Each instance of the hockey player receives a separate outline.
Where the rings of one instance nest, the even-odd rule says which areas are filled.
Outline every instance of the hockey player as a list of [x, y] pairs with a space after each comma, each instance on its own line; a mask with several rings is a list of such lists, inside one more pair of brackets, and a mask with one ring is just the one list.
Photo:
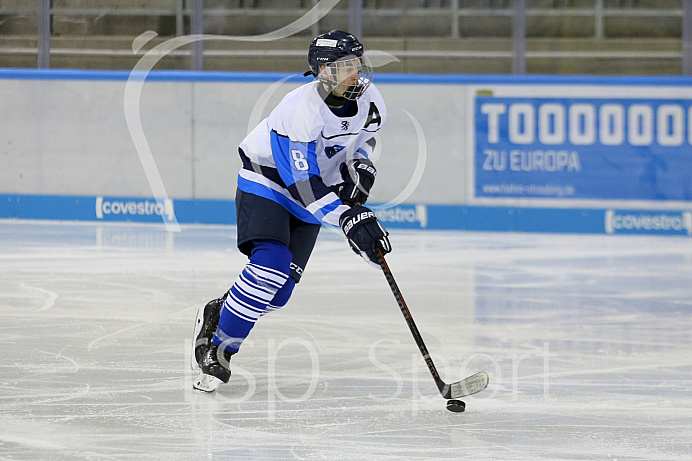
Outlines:
[[285, 305], [304, 271], [322, 224], [340, 226], [352, 249], [377, 268], [377, 248], [385, 254], [391, 250], [387, 232], [379, 223], [373, 212], [364, 206], [376, 176], [376, 170], [369, 158], [375, 146], [375, 135], [386, 119], [386, 107], [380, 94], [372, 82], [372, 69], [364, 53], [363, 46], [352, 34], [335, 30], [312, 39], [308, 52], [308, 63], [315, 80], [288, 93], [268, 117], [250, 132], [240, 145], [239, 152], [243, 165], [239, 175], [236, 195], [237, 243], [239, 250], [249, 257], [249, 261], [228, 292], [200, 309], [197, 315], [193, 340], [194, 366], [199, 366], [200, 372], [193, 385], [198, 390], [211, 392], [230, 379], [230, 360], [260, 317]]

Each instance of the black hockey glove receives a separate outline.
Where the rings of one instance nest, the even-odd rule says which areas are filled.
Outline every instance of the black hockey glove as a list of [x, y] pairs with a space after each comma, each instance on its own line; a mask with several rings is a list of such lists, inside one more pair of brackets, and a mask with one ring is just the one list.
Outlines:
[[340, 171], [343, 181], [339, 188], [338, 194], [341, 200], [349, 205], [356, 204], [363, 204], [368, 200], [370, 189], [372, 188], [376, 175], [376, 170], [372, 162], [366, 159], [350, 160], [340, 165]]
[[361, 256], [369, 263], [379, 269], [378, 257], [375, 249], [379, 247], [384, 255], [391, 251], [391, 246], [387, 237], [388, 233], [379, 223], [374, 213], [369, 209], [360, 205], [356, 205], [343, 213], [340, 218], [340, 225], [353, 251]]

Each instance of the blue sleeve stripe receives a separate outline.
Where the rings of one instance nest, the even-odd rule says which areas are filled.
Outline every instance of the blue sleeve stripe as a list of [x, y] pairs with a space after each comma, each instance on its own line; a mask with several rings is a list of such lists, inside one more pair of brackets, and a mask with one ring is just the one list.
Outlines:
[[[339, 224], [338, 219], [345, 209], [346, 207], [335, 194], [332, 193], [321, 200], [314, 202], [306, 209], [309, 211], [317, 218], [324, 223], [330, 224], [338, 226]], [[325, 204], [330, 198], [332, 201]], [[342, 209], [338, 210], [340, 206]]]
[[278, 171], [284, 183], [289, 186], [299, 181], [306, 181], [312, 176], [319, 176], [320, 172], [315, 151], [316, 146], [315, 142], [304, 143], [291, 141], [288, 137], [280, 135], [276, 131], [272, 130], [270, 137], [273, 157]]
[[356, 153], [359, 153], [363, 157], [367, 159], [369, 159], [369, 156], [367, 152], [362, 148], [358, 148], [356, 151]]
[[342, 205], [341, 201], [337, 200], [327, 205], [320, 210], [324, 215], [326, 215], [334, 211], [338, 206]]
[[331, 204], [323, 208], [322, 211], [325, 213], [323, 217], [321, 217], [322, 222], [336, 226], [340, 225], [339, 221], [340, 217], [348, 208], [345, 204], [344, 206], [340, 201], [336, 201]]

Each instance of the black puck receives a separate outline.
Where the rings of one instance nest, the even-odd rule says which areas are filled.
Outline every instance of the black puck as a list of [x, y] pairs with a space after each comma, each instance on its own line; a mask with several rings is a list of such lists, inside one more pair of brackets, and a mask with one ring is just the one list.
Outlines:
[[449, 411], [456, 412], [464, 412], [465, 410], [465, 404], [463, 401], [459, 400], [449, 400], [447, 403], [447, 408]]

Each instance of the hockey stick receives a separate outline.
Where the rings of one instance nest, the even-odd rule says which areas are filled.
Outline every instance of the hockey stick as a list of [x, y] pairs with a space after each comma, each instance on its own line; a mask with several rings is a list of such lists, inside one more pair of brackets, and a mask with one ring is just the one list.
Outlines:
[[393, 276], [385, 260], [380, 248], [378, 246], [377, 251], [380, 266], [403, 315], [407, 322], [410, 330], [441, 394], [446, 399], [455, 399], [475, 394], [485, 389], [489, 382], [488, 374], [482, 371], [472, 375], [460, 381], [450, 384], [446, 384], [441, 378], [431, 358], [426, 346], [406, 304]]

